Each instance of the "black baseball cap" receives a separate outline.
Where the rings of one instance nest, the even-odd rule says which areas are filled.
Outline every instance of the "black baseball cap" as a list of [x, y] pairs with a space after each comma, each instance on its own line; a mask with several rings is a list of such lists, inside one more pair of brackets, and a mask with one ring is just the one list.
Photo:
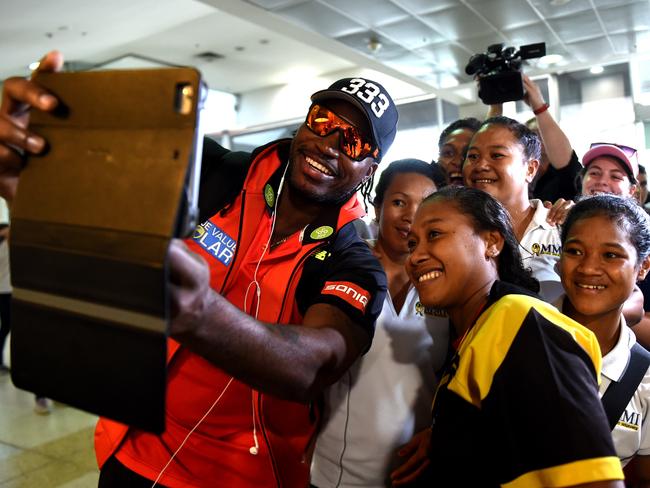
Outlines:
[[398, 113], [392, 98], [380, 83], [364, 78], [344, 78], [333, 83], [329, 88], [314, 93], [311, 97], [312, 102], [317, 102], [334, 99], [341, 99], [351, 103], [363, 111], [368, 121], [372, 131], [373, 140], [379, 151], [377, 159], [380, 160], [390, 147], [396, 135], [398, 118]]

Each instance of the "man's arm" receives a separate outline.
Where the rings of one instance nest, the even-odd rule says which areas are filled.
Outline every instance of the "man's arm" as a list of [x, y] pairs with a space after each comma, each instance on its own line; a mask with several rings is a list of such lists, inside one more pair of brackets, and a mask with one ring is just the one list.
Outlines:
[[241, 311], [209, 287], [209, 268], [203, 259], [191, 251], [180, 241], [173, 241], [168, 253], [172, 279], [172, 312], [171, 337], [233, 376], [257, 389], [291, 400], [308, 401], [338, 379], [367, 346], [370, 337], [342, 311], [333, 305], [319, 303], [308, 308], [302, 325], [280, 325], [263, 323]]
[[[553, 118], [548, 109], [536, 115], [539, 131], [549, 161], [553, 168], [560, 169], [567, 166], [570, 162], [573, 150], [568, 138]], [[525, 89], [524, 102], [534, 111], [543, 107], [546, 103], [540, 90], [537, 84], [526, 75], [522, 74]]]

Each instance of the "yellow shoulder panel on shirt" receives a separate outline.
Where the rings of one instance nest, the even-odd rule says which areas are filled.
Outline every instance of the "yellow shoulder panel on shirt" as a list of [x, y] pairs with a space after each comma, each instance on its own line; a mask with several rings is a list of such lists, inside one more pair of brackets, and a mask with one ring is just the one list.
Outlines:
[[489, 393], [494, 375], [506, 357], [513, 341], [532, 307], [547, 320], [569, 333], [591, 358], [598, 378], [600, 377], [601, 361], [600, 349], [594, 334], [586, 328], [560, 312], [550, 304], [530, 296], [513, 294], [504, 296], [483, 312], [461, 345], [459, 352], [460, 359], [457, 371], [447, 387], [478, 408]]
[[553, 488], [570, 486], [604, 480], [620, 480], [624, 479], [620, 460], [616, 456], [605, 457], [582, 460], [527, 473], [508, 483], [502, 485], [503, 488]]

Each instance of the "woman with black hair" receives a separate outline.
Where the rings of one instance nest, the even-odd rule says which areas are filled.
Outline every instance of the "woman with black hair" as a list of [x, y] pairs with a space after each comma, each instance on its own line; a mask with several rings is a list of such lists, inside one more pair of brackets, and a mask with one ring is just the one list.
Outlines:
[[487, 192], [499, 201], [509, 212], [515, 235], [521, 247], [524, 265], [532, 269], [533, 275], [540, 283], [540, 296], [552, 303], [562, 292], [559, 276], [555, 270], [555, 266], [560, 257], [561, 247], [558, 227], [549, 223], [548, 219], [549, 209], [538, 199], [529, 200], [528, 188], [538, 169], [541, 150], [541, 142], [538, 135], [516, 120], [500, 116], [487, 119], [472, 138], [463, 167], [463, 174], [466, 185]]
[[439, 153], [437, 162], [432, 162], [432, 165], [441, 169], [444, 173], [447, 185], [463, 185], [463, 177], [461, 171], [463, 161], [469, 144], [473, 136], [481, 125], [481, 120], [471, 117], [456, 120], [450, 124], [441, 132], [438, 143], [438, 147]]
[[410, 255], [405, 265], [424, 305], [444, 310], [448, 315], [455, 335], [454, 352], [447, 364], [434, 398], [429, 475], [429, 486], [534, 487], [621, 487], [622, 471], [614, 450], [605, 415], [598, 396], [597, 377], [600, 367], [600, 355], [596, 339], [591, 332], [536, 297], [537, 282], [522, 265], [519, 247], [506, 209], [489, 194], [472, 188], [450, 187], [434, 194], [425, 200], [417, 211], [409, 237]]
[[[582, 200], [570, 211], [562, 231], [563, 252], [560, 261], [560, 273], [566, 294], [556, 303], [559, 309], [595, 333], [603, 358], [600, 388], [600, 395], [621, 394], [613, 385], [624, 383], [633, 353], [638, 355], [635, 336], [627, 325], [623, 313], [624, 304], [637, 282], [645, 278], [650, 268], [650, 219], [643, 209], [632, 199], [613, 195], [599, 195]], [[647, 361], [643, 369], [617, 411], [608, 412], [613, 439], [616, 451], [624, 466], [635, 457], [634, 471], [642, 487], [650, 483], [650, 372]], [[607, 406], [615, 404], [606, 400]], [[610, 386], [615, 388], [608, 393]]]
[[371, 244], [387, 275], [388, 293], [376, 324], [375, 335], [370, 350], [354, 364], [344, 376], [326, 392], [323, 426], [317, 440], [311, 471], [311, 484], [320, 488], [341, 487], [385, 487], [389, 483], [389, 474], [403, 459], [397, 452], [415, 433], [426, 428], [430, 421], [430, 409], [435, 383], [434, 371], [442, 366], [447, 349], [449, 328], [447, 318], [421, 305], [404, 267], [408, 254], [407, 238], [417, 207], [424, 198], [436, 190], [433, 168], [422, 160], [407, 159], [393, 162], [382, 172], [373, 202], [377, 217], [379, 231], [377, 240]]

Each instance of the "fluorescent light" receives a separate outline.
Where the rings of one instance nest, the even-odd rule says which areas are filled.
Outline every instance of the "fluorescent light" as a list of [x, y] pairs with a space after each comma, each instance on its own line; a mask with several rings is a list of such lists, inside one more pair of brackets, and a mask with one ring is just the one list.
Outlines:
[[538, 65], [546, 67], [553, 65], [559, 64], [564, 60], [564, 56], [560, 54], [548, 54], [538, 59]]
[[603, 73], [604, 69], [603, 66], [592, 66], [590, 69], [590, 73], [595, 75]]

